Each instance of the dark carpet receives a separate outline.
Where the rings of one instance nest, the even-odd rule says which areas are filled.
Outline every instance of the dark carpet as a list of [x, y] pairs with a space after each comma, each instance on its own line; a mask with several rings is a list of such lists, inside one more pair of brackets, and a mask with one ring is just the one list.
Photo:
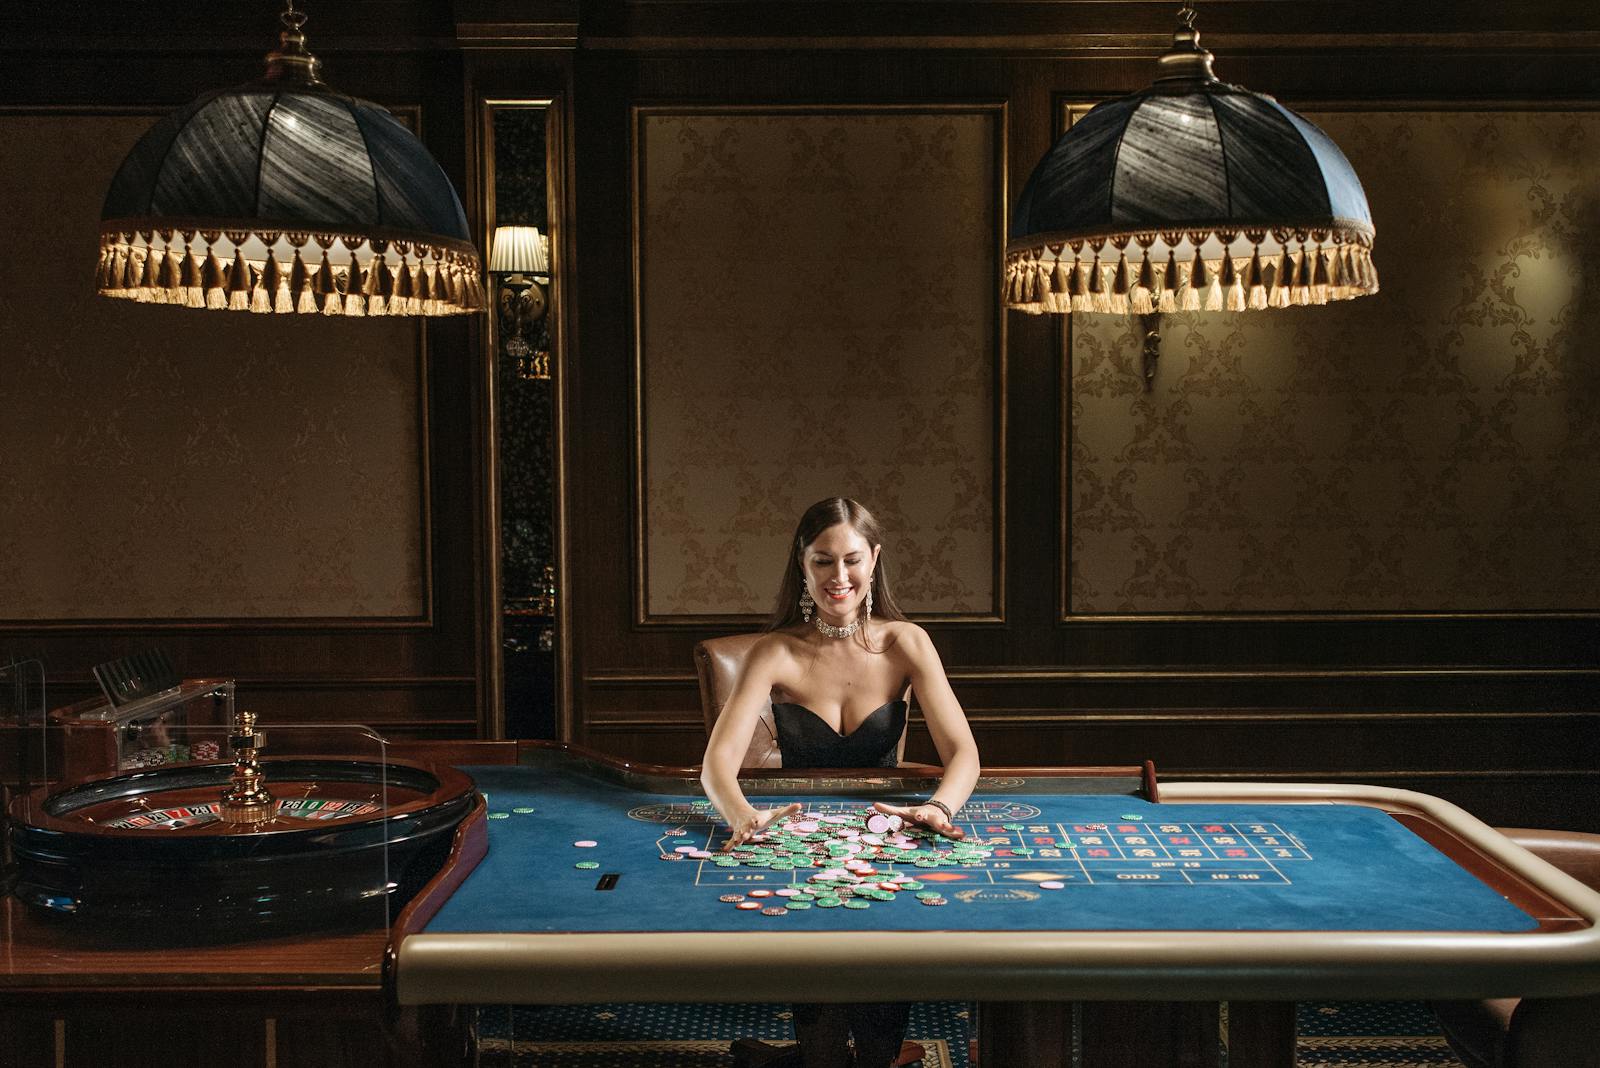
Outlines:
[[[784, 1042], [793, 1040], [788, 1005], [610, 1004], [606, 1005], [485, 1007], [478, 1025], [482, 1068], [729, 1068], [728, 1044], [734, 1037], [749, 1037]], [[1343, 1066], [1347, 1068], [1455, 1068], [1459, 1065], [1422, 1004], [1409, 1002], [1330, 1002], [1301, 1004], [1298, 1011], [1299, 1066]], [[930, 1051], [921, 1068], [969, 1068], [967, 1049], [970, 1014], [965, 1003], [918, 1003], [913, 1011], [909, 1036]]]

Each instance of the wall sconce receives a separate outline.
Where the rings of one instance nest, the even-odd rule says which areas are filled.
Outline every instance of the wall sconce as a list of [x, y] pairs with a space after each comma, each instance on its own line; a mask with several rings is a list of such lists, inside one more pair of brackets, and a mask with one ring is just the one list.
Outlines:
[[528, 338], [528, 331], [545, 316], [547, 303], [544, 287], [549, 284], [549, 266], [548, 237], [532, 226], [499, 226], [493, 236], [489, 270], [498, 277], [498, 310], [506, 355], [512, 360], [520, 377], [531, 379], [550, 379], [548, 350], [535, 348]]

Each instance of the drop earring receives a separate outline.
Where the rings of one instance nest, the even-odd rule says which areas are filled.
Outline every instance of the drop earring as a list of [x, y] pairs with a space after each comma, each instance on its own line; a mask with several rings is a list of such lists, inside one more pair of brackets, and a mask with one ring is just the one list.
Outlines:
[[800, 609], [803, 619], [806, 623], [810, 623], [815, 603], [811, 595], [808, 587], [803, 587], [799, 602]]
[[869, 582], [864, 603], [864, 608], [863, 621], [870, 621], [873, 605], [873, 597], [870, 577]]

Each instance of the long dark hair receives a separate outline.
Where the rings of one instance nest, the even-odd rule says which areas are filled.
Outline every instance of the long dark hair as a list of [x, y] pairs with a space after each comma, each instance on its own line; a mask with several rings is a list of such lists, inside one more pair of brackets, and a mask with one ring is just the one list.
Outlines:
[[[804, 588], [802, 558], [806, 548], [828, 529], [842, 523], [849, 524], [872, 548], [882, 545], [882, 529], [876, 518], [862, 505], [851, 498], [831, 497], [812, 504], [800, 518], [791, 541], [773, 612], [763, 629], [769, 631], [782, 629], [804, 622], [798, 601]], [[874, 618], [898, 621], [907, 620], [893, 596], [884, 554], [880, 552], [871, 582]], [[857, 632], [865, 646], [867, 627]]]

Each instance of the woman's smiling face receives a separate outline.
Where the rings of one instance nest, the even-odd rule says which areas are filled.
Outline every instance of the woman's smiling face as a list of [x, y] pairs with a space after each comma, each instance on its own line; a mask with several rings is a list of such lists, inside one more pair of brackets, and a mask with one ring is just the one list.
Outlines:
[[831, 618], [853, 618], [868, 591], [880, 548], [869, 544], [849, 523], [840, 523], [826, 529], [806, 547], [802, 559], [806, 584], [816, 604]]

